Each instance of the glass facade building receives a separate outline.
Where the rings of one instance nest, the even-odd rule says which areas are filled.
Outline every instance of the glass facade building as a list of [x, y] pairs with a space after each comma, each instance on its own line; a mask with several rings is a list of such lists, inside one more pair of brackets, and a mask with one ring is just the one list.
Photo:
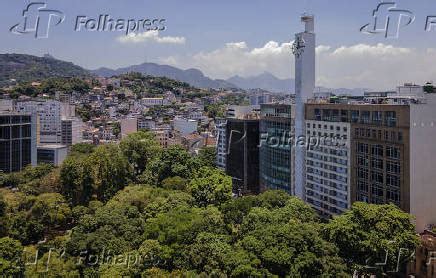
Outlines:
[[293, 166], [294, 156], [292, 151], [294, 127], [291, 105], [285, 104], [266, 104], [261, 106], [260, 138], [259, 163], [259, 170], [260, 186], [262, 191], [270, 189], [275, 189], [284, 190], [294, 196], [294, 189]]
[[36, 124], [35, 117], [28, 115], [4, 113], [0, 115], [0, 171], [4, 173], [19, 171], [28, 165], [36, 165]]

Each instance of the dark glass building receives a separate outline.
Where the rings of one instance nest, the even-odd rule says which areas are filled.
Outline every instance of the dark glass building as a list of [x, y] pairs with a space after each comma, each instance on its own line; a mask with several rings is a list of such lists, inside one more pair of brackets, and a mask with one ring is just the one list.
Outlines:
[[293, 165], [292, 138], [294, 124], [293, 123], [291, 104], [263, 104], [261, 108], [260, 135], [260, 149], [259, 168], [260, 187], [262, 191], [270, 189], [277, 189], [286, 191], [293, 195], [294, 193]]
[[227, 149], [226, 166], [226, 173], [233, 178], [234, 192], [237, 194], [257, 194], [260, 192], [259, 183], [259, 119], [232, 119], [227, 119], [226, 134]]
[[0, 113], [0, 171], [4, 173], [19, 171], [28, 165], [36, 165], [36, 122], [35, 117], [27, 114], [7, 113]]

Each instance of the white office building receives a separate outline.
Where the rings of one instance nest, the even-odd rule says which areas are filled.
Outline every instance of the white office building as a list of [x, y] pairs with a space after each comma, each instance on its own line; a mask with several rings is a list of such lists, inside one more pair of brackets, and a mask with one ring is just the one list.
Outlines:
[[318, 211], [320, 215], [327, 218], [345, 212], [351, 205], [350, 185], [351, 177], [350, 139], [351, 138], [350, 131], [350, 123], [317, 121], [308, 121], [306, 123], [306, 136], [312, 140], [306, 154], [306, 177], [305, 200]]

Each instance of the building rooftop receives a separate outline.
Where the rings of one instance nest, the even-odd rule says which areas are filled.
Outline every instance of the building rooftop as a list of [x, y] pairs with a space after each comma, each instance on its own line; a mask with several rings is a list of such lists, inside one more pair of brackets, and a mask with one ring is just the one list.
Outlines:
[[38, 145], [37, 148], [40, 149], [58, 149], [67, 148], [67, 146], [66, 145], [56, 144], [48, 144], [46, 145]]

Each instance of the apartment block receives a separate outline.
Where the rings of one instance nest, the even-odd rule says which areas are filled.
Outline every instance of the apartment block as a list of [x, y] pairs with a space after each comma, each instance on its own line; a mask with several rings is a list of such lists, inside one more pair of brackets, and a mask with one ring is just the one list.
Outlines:
[[[315, 207], [328, 215], [342, 212], [342, 210], [335, 211], [336, 206], [331, 206], [331, 199], [339, 201], [347, 191], [346, 199], [349, 205], [357, 201], [379, 204], [392, 203], [415, 216], [418, 231], [422, 231], [429, 225], [436, 223], [436, 204], [433, 199], [436, 194], [436, 187], [434, 183], [436, 176], [432, 162], [436, 156], [436, 145], [432, 142], [436, 135], [435, 123], [436, 115], [436, 95], [427, 93], [424, 97], [399, 95], [383, 97], [369, 103], [364, 101], [344, 103], [306, 103], [306, 131], [316, 135], [347, 136], [346, 148], [336, 149], [322, 147], [309, 151], [312, 157], [308, 157], [305, 169], [318, 174], [307, 173], [307, 179], [314, 177], [315, 183], [308, 180], [305, 191], [317, 197], [307, 196], [306, 200]], [[331, 198], [331, 194], [339, 196], [341, 198]], [[330, 163], [335, 159], [341, 163]], [[346, 134], [344, 128], [348, 129]]]

